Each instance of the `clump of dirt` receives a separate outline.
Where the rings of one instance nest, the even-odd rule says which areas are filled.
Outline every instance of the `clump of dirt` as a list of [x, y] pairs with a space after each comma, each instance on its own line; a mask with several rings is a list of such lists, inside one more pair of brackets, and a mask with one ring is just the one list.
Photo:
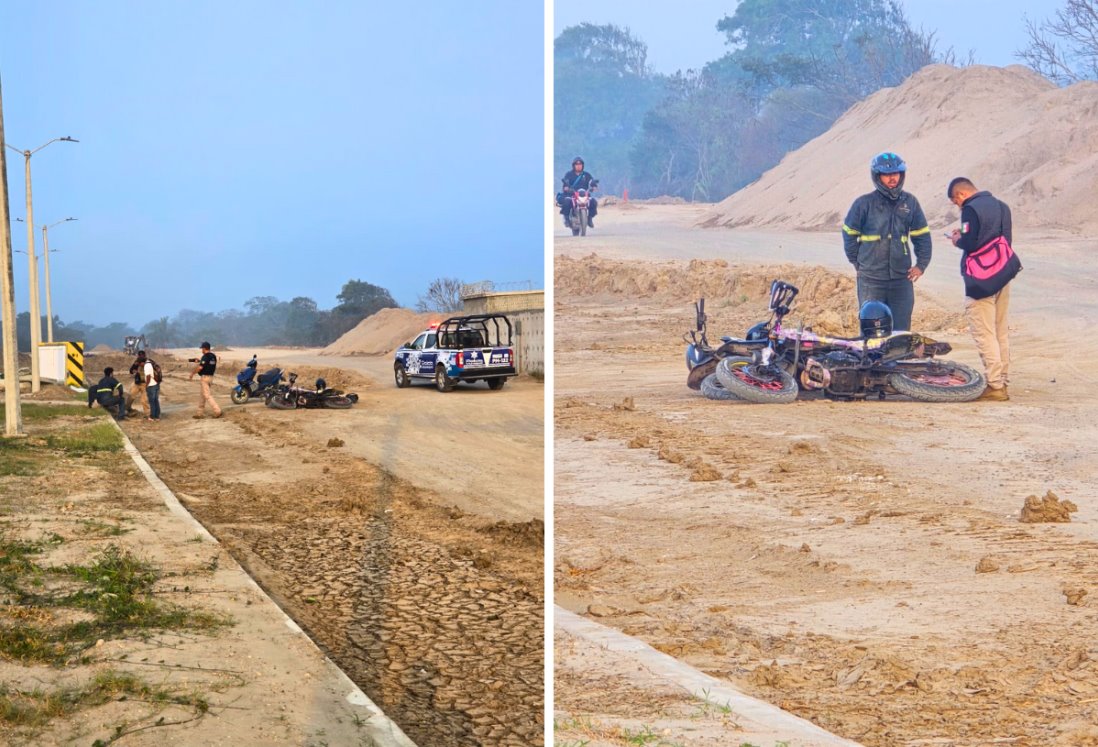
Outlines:
[[1077, 506], [1069, 500], [1060, 500], [1057, 495], [1050, 490], [1041, 499], [1034, 495], [1027, 496], [1025, 503], [1021, 511], [1020, 519], [1021, 523], [1067, 523], [1071, 521], [1070, 514], [1078, 510]]
[[649, 446], [649, 438], [643, 434], [639, 434], [629, 441], [627, 445], [629, 449], [646, 448]]
[[703, 482], [720, 480], [723, 477], [721, 473], [709, 464], [702, 462], [697, 465], [690, 476], [688, 481], [695, 482]]
[[1062, 591], [1066, 599], [1067, 605], [1078, 606], [1085, 606], [1085, 598], [1089, 592], [1083, 588], [1064, 588]]
[[384, 355], [394, 350], [402, 344], [412, 339], [431, 324], [441, 322], [445, 315], [436, 313], [430, 314], [421, 314], [405, 308], [386, 308], [364, 319], [356, 326], [321, 351], [321, 355]]
[[616, 411], [635, 411], [636, 407], [632, 396], [624, 398], [622, 402], [614, 404], [612, 409]]
[[501, 540], [506, 544], [516, 544], [538, 549], [542, 548], [544, 541], [544, 522], [538, 518], [524, 522], [515, 522], [499, 521], [489, 526], [487, 530], [490, 534]]
[[990, 556], [985, 556], [980, 559], [977, 564], [975, 569], [976, 573], [991, 573], [997, 571], [1000, 567], [999, 563]]
[[340, 438], [332, 437], [327, 442], [327, 446], [330, 448], [336, 448], [344, 446], [345, 442]]

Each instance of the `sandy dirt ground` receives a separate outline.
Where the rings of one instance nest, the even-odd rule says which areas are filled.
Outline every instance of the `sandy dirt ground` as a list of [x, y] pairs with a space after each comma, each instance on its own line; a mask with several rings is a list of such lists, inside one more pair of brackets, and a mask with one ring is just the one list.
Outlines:
[[[157, 353], [165, 369], [162, 423], [127, 418], [124, 430], [167, 485], [297, 623], [418, 745], [541, 745], [543, 726], [543, 656], [542, 386], [529, 380], [511, 381], [500, 393], [477, 387], [442, 394], [427, 386], [398, 391], [391, 381], [391, 362], [387, 359], [319, 357], [313, 351], [249, 350], [222, 352], [215, 393], [225, 416], [194, 420], [199, 384], [186, 378], [190, 363]], [[361, 394], [353, 410], [275, 411], [256, 401], [236, 407], [227, 398], [238, 364], [258, 352], [261, 371], [279, 364], [300, 374], [304, 382], [323, 375], [331, 386]], [[87, 369], [128, 368], [128, 360], [117, 354], [89, 358]]]
[[[695, 227], [706, 208], [691, 206], [622, 205], [601, 210], [594, 234], [576, 240], [557, 229], [555, 508], [555, 595], [558, 604], [620, 629], [743, 690], [864, 745], [1098, 745], [1098, 651], [1093, 640], [1098, 527], [1093, 471], [1098, 443], [1097, 344], [1085, 335], [1098, 311], [1097, 275], [1087, 257], [1093, 242], [1076, 236], [1015, 234], [1025, 269], [1012, 286], [1011, 402], [924, 405], [898, 397], [869, 402], [834, 402], [808, 395], [784, 407], [710, 401], [687, 388], [681, 334], [692, 326], [695, 291], [713, 288], [713, 276], [796, 275], [804, 290], [795, 307], [827, 311], [852, 283], [838, 233], [769, 233]], [[557, 651], [556, 718], [558, 741], [583, 738], [575, 724], [624, 713], [671, 744], [705, 744], [683, 736], [653, 690], [599, 687], [606, 674]], [[963, 302], [955, 249], [938, 240], [929, 273], [918, 283], [914, 327], [954, 344], [952, 358], [978, 366], [978, 356], [958, 316]], [[729, 294], [707, 297], [711, 334], [738, 334], [765, 317], [766, 297], [728, 280]], [[1068, 523], [1022, 523], [1019, 515], [1027, 497], [1051, 492], [1078, 505]], [[629, 744], [620, 732], [606, 744]]]

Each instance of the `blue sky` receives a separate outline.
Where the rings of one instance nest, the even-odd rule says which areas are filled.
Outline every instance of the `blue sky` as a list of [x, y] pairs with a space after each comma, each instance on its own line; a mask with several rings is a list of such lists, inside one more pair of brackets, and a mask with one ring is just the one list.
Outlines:
[[[566, 27], [584, 22], [599, 24], [609, 23], [630, 28], [635, 36], [648, 44], [648, 62], [656, 72], [671, 73], [681, 69], [696, 69], [725, 54], [724, 36], [716, 30], [717, 21], [735, 12], [735, 0], [693, 0], [676, 3], [645, 3], [634, 0], [556, 0], [554, 4], [554, 38]], [[952, 47], [960, 59], [967, 59], [970, 49], [977, 63], [1000, 66], [1019, 63], [1012, 54], [1026, 43], [1024, 16], [1037, 22], [1049, 17], [1066, 4], [1062, 0], [903, 0], [904, 9], [913, 27], [934, 33], [940, 51]]]
[[[415, 6], [342, 0], [308, 3], [279, 0], [103, 0], [5, 0], [0, 11], [0, 60], [6, 140], [21, 150], [35, 148], [54, 137], [73, 136], [81, 143], [55, 143], [31, 157], [35, 225], [79, 218], [50, 230], [53, 312], [65, 321], [142, 323], [187, 308], [206, 311], [240, 308], [251, 296], [312, 297], [322, 309], [332, 307], [344, 282], [358, 278], [387, 288], [407, 306], [437, 277], [544, 283], [544, 189], [543, 10], [540, 3], [477, 0], [475, 4], [428, 0]], [[25, 217], [23, 156], [7, 150], [11, 218]], [[17, 309], [27, 309], [27, 256], [15, 253]], [[26, 228], [13, 221], [13, 248], [26, 249]], [[41, 255], [41, 231], [36, 229], [35, 246]]]

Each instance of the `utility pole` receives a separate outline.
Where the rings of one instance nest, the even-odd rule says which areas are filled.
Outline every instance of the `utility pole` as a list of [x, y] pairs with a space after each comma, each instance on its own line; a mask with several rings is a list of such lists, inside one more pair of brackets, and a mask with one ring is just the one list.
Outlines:
[[0, 344], [3, 348], [5, 416], [5, 436], [24, 436], [22, 427], [19, 385], [14, 285], [6, 161], [2, 97], [2, 82], [0, 82], [0, 312], [0, 330]]

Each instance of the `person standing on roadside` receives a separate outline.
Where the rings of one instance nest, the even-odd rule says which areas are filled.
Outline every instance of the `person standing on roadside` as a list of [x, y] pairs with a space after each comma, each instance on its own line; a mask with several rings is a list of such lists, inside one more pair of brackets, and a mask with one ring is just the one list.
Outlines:
[[[914, 299], [914, 284], [924, 273], [931, 260], [932, 244], [929, 226], [918, 200], [903, 189], [907, 165], [899, 155], [884, 151], [871, 160], [871, 176], [875, 191], [856, 198], [842, 226], [845, 255], [856, 271], [859, 308], [868, 301], [884, 302], [892, 311], [895, 331], [910, 331]], [[916, 262], [912, 266], [912, 250]]]
[[213, 398], [210, 389], [217, 366], [217, 357], [211, 351], [211, 346], [209, 342], [202, 342], [201, 347], [202, 354], [200, 358], [193, 358], [188, 361], [198, 364], [189, 377], [192, 381], [196, 374], [200, 376], [201, 390], [198, 411], [192, 418], [199, 419], [205, 417], [205, 408], [208, 403], [214, 418], [222, 417], [222, 411]]
[[[966, 281], [965, 315], [985, 369], [987, 386], [979, 400], [1008, 401], [1009, 348], [1007, 316], [1010, 292], [1009, 283], [1021, 268], [1019, 261], [1015, 268], [1005, 267], [999, 275], [1000, 290], [984, 297], [985, 292], [969, 287]], [[958, 176], [949, 183], [946, 196], [961, 209], [961, 228], [952, 230], [951, 242], [962, 251], [961, 265], [963, 277], [967, 257], [1002, 237], [1008, 245], [1012, 245], [1012, 217], [1009, 207], [987, 191], [979, 191], [970, 179]]]
[[144, 412], [148, 417], [150, 406], [146, 393], [146, 381], [144, 373], [144, 368], [147, 360], [145, 350], [138, 350], [136, 359], [130, 367], [129, 372], [134, 378], [133, 387], [126, 397], [126, 414], [132, 414], [136, 412], [133, 406], [136, 401], [140, 400]]
[[161, 412], [159, 400], [160, 384], [156, 377], [156, 366], [152, 360], [146, 359], [142, 368], [142, 373], [145, 383], [148, 404], [147, 417], [146, 419], [153, 422], [159, 422]]

